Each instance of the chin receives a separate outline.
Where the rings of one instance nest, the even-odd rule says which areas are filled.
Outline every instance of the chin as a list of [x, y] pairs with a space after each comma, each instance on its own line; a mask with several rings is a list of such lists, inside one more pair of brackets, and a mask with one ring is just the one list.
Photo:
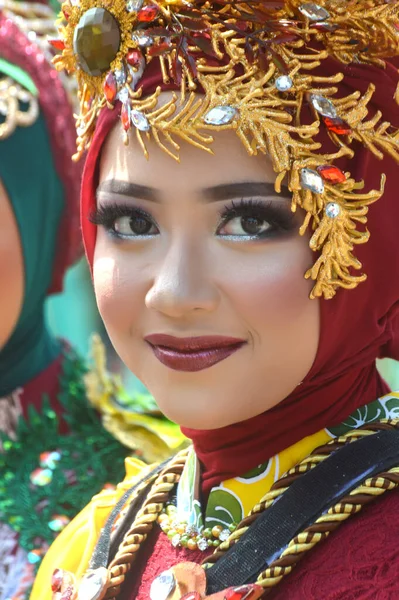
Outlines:
[[[211, 400], [210, 398], [220, 397], [220, 393], [213, 395], [201, 400], [198, 396], [192, 397], [188, 393], [179, 402], [178, 394], [172, 392], [165, 397], [164, 391], [162, 394], [153, 394], [158, 406], [162, 412], [167, 418], [176, 423], [181, 427], [185, 428], [201, 430], [211, 430], [223, 428], [246, 419], [247, 416], [232, 413], [231, 408], [231, 403], [228, 405], [219, 405]], [[170, 399], [175, 399], [172, 404]]]

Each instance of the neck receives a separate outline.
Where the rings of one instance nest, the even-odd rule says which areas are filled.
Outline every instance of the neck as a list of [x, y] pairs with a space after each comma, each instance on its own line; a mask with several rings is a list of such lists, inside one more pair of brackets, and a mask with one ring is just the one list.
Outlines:
[[44, 322], [43, 309], [40, 313], [29, 319], [29, 325], [26, 322], [19, 325], [6, 345], [0, 352], [0, 397], [9, 394], [19, 387], [24, 385], [43, 371], [55, 358], [59, 352], [60, 348], [58, 342], [50, 334]]
[[269, 411], [245, 421], [212, 431], [195, 430], [184, 428], [183, 433], [192, 440], [197, 455], [203, 467], [202, 484], [204, 493], [209, 493], [211, 488], [230, 478], [243, 475], [296, 442], [325, 428], [340, 424], [356, 409], [375, 400], [389, 390], [380, 376], [374, 362], [369, 366], [356, 369], [352, 368], [346, 373], [322, 386], [310, 382], [300, 387], [286, 399]]

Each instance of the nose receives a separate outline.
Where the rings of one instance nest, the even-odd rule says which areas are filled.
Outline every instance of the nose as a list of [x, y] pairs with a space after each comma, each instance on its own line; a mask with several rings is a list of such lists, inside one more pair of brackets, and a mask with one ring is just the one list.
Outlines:
[[173, 244], [157, 266], [157, 271], [151, 286], [146, 295], [145, 301], [147, 308], [157, 311], [171, 318], [184, 318], [197, 311], [213, 312], [217, 307], [220, 300], [219, 293], [216, 285], [212, 280], [208, 263], [205, 257], [187, 240], [186, 244], [182, 242]]

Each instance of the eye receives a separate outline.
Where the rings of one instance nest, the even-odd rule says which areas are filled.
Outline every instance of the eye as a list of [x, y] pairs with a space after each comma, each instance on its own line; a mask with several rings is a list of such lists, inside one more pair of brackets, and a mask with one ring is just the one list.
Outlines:
[[153, 235], [157, 234], [158, 230], [151, 220], [144, 215], [138, 214], [131, 216], [125, 216], [117, 218], [114, 222], [112, 228], [116, 234], [126, 237]]
[[224, 207], [221, 213], [221, 221], [216, 232], [218, 236], [223, 237], [249, 239], [261, 239], [268, 238], [293, 229], [293, 215], [288, 204], [278, 201], [250, 199], [243, 199], [237, 203], [233, 201]]
[[253, 216], [237, 216], [227, 221], [219, 231], [219, 235], [234, 236], [260, 236], [273, 228], [269, 222], [259, 217]]
[[127, 205], [111, 204], [99, 205], [94, 212], [89, 216], [89, 220], [95, 225], [104, 227], [109, 234], [115, 237], [123, 239], [129, 239], [149, 237], [159, 234], [159, 229], [153, 217], [148, 213], [140, 208]]

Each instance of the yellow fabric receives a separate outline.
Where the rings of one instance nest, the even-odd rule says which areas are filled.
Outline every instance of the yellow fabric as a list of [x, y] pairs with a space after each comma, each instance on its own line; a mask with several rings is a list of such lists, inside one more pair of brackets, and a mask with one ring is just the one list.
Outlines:
[[56, 539], [44, 558], [36, 579], [30, 598], [32, 600], [51, 600], [51, 579], [53, 571], [58, 567], [73, 573], [79, 578], [86, 570], [101, 530], [115, 505], [126, 491], [148, 471], [153, 468], [134, 458], [127, 458], [125, 462], [126, 474], [124, 481], [118, 485], [115, 490], [105, 490], [94, 496], [92, 500], [75, 518]]
[[315, 434], [307, 437], [281, 452], [269, 460], [267, 464], [267, 470], [260, 476], [252, 479], [236, 478], [225, 481], [219, 486], [224, 490], [231, 492], [241, 504], [243, 513], [242, 518], [248, 515], [250, 511], [271, 488], [274, 483], [285, 473], [308, 456], [317, 447], [331, 440], [334, 437], [325, 430], [323, 430]]

